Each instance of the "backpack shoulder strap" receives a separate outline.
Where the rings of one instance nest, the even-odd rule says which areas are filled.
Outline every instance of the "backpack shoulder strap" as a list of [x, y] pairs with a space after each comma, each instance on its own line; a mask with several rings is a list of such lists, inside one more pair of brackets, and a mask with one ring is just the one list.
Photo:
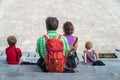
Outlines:
[[74, 42], [73, 46], [75, 46], [76, 42], [78, 41], [78, 37], [77, 36]]
[[18, 53], [15, 47], [14, 50], [16, 54], [16, 60], [18, 63]]
[[59, 34], [57, 39], [59, 39], [60, 40], [62, 36]]
[[44, 35], [44, 37], [47, 41], [49, 39], [47, 35]]
[[[47, 40], [50, 38], [46, 35], [44, 35], [44, 38]], [[59, 34], [57, 38], [57, 39], [61, 39], [61, 35]]]

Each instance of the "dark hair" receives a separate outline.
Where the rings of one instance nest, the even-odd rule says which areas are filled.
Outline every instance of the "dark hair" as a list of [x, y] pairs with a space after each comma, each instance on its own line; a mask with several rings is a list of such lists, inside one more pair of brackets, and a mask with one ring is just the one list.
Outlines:
[[92, 42], [88, 41], [85, 43], [85, 48], [87, 49], [91, 49], [93, 46]]
[[7, 39], [8, 44], [11, 46], [15, 45], [17, 42], [17, 40], [15, 36], [9, 36]]
[[59, 22], [58, 21], [56, 17], [48, 17], [46, 20], [46, 25], [48, 30], [57, 30]]
[[66, 34], [71, 35], [73, 33], [74, 29], [73, 24], [71, 22], [67, 21], [68, 22], [65, 22], [63, 26], [63, 30]]

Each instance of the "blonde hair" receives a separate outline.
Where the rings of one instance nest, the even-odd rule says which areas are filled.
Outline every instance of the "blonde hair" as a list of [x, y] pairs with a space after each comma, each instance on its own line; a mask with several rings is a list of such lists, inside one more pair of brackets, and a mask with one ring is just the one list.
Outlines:
[[85, 43], [85, 48], [87, 49], [91, 49], [93, 46], [92, 42], [88, 41]]

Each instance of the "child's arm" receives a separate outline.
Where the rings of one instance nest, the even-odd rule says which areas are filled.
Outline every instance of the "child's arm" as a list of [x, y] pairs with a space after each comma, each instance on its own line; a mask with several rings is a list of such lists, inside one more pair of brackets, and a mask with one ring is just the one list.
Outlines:
[[73, 51], [71, 48], [70, 50], [65, 52], [65, 57], [67, 57], [71, 55], [71, 51]]
[[78, 37], [74, 37], [74, 41], [75, 41], [73, 45], [71, 46], [70, 47], [71, 51], [73, 51], [77, 50], [78, 46]]
[[99, 56], [98, 57], [98, 52], [97, 54], [95, 50], [94, 52], [96, 57], [96, 60], [98, 60]]
[[84, 64], [87, 64], [87, 59], [85, 51], [84, 54]]
[[78, 37], [74, 37], [74, 41], [75, 41], [73, 45], [77, 50], [78, 44]]
[[68, 57], [69, 53], [69, 51], [66, 51], [65, 53], [65, 57]]
[[70, 46], [70, 51], [75, 51], [76, 49], [76, 47], [72, 46]]

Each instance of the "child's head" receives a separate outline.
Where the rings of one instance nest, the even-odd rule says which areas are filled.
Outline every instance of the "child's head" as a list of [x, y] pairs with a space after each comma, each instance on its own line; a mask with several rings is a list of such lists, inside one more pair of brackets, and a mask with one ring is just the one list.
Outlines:
[[67, 21], [68, 22], [65, 22], [63, 26], [63, 30], [65, 34], [70, 35], [73, 33], [74, 29], [73, 24], [71, 22]]
[[87, 49], [91, 49], [93, 46], [92, 42], [88, 41], [85, 43], [85, 48]]
[[7, 41], [10, 47], [11, 46], [12, 46], [16, 44], [17, 40], [15, 36], [9, 36], [7, 39]]

